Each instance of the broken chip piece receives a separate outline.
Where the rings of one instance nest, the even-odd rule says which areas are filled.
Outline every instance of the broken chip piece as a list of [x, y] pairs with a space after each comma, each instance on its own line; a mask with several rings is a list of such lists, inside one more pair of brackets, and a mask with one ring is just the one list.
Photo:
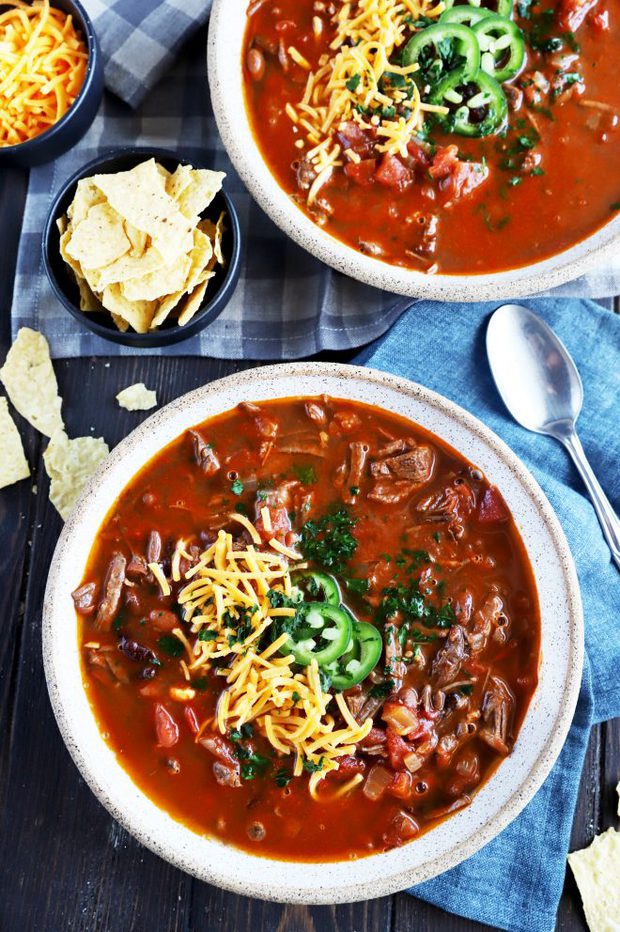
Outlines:
[[7, 355], [4, 366], [0, 370], [0, 378], [11, 402], [18, 412], [34, 427], [42, 433], [49, 437], [64, 427], [61, 412], [61, 405], [56, 378], [52, 365], [47, 341], [42, 334], [29, 328], [21, 328]]
[[9, 412], [7, 400], [0, 396], [0, 489], [4, 488], [30, 476], [30, 470], [24, 452], [20, 436], [16, 426]]
[[589, 847], [568, 855], [568, 861], [574, 875], [582, 898], [585, 916], [591, 932], [618, 932], [620, 919], [620, 833], [611, 828], [595, 838]]
[[116, 396], [119, 406], [120, 406], [130, 411], [147, 410], [157, 406], [157, 397], [155, 391], [147, 389], [144, 383], [137, 383], [127, 387], [119, 392]]
[[216, 264], [226, 264], [222, 249], [225, 216], [222, 212], [216, 222], [201, 217], [221, 188], [225, 173], [179, 165], [172, 174], [152, 158], [127, 171], [97, 175], [79, 180], [73, 201], [57, 224], [60, 234], [60, 254], [73, 273], [79, 290], [81, 311], [108, 311], [119, 330], [146, 333], [160, 326], [169, 318], [176, 319], [180, 325], [186, 324], [200, 307]]
[[70, 440], [62, 429], [55, 432], [43, 456], [45, 467], [50, 480], [50, 500], [65, 521], [86, 483], [109, 452], [109, 447], [102, 438], [88, 437], [79, 437]]

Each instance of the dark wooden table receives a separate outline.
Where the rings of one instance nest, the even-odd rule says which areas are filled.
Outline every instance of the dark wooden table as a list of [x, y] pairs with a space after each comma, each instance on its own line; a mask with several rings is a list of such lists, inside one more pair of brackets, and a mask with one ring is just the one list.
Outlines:
[[[45, 440], [18, 417], [33, 477], [0, 492], [0, 855], [0, 932], [67, 932], [71, 930], [126, 932], [169, 930], [315, 932], [410, 932], [472, 932], [489, 928], [445, 913], [404, 894], [351, 905], [310, 908], [274, 905], [222, 892], [173, 868], [140, 845], [113, 821], [82, 781], [61, 740], [49, 703], [43, 673], [40, 631], [42, 602], [48, 567], [62, 522], [48, 500], [48, 484], [41, 458]], [[113, 399], [119, 389], [139, 380], [156, 389], [162, 405], [187, 391], [253, 363], [199, 358], [134, 358], [89, 358], [55, 362], [69, 434], [104, 436], [112, 448], [146, 415], [121, 410]], [[619, 774], [620, 728], [618, 723], [595, 728], [591, 737], [572, 836], [572, 847], [581, 847], [614, 822], [614, 786]], [[23, 172], [0, 170], [0, 362], [10, 344], [10, 310], [15, 261], [26, 183]], [[569, 876], [559, 910], [558, 930], [585, 929], [577, 889]], [[71, 620], [67, 618], [67, 636], [71, 638]]]

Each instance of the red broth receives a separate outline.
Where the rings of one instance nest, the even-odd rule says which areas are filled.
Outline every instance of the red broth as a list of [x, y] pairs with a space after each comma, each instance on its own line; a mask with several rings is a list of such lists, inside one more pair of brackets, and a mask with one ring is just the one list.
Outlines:
[[[538, 680], [540, 618], [534, 577], [515, 524], [500, 494], [479, 471], [443, 441], [405, 419], [370, 406], [325, 397], [262, 402], [259, 408], [237, 408], [196, 427], [201, 443], [188, 431], [160, 452], [128, 483], [97, 533], [80, 591], [76, 593], [84, 685], [102, 733], [123, 767], [153, 802], [192, 829], [260, 855], [300, 861], [346, 860], [403, 844], [465, 805], [511, 750]], [[365, 681], [342, 694], [360, 721], [374, 702], [371, 733], [318, 786], [316, 800], [309, 794], [310, 773], [292, 777], [292, 757], [277, 754], [255, 722], [251, 734], [220, 733], [215, 722], [196, 735], [197, 727], [213, 716], [225, 683], [214, 667], [185, 679], [179, 661], [186, 655], [172, 631], [178, 625], [192, 641], [191, 625], [181, 620], [176, 599], [181, 585], [172, 581], [168, 598], [145, 566], [156, 560], [171, 581], [171, 555], [180, 537], [192, 551], [192, 563], [222, 527], [232, 527], [241, 549], [251, 543], [245, 530], [226, 516], [242, 512], [261, 529], [261, 508], [269, 508], [275, 539], [309, 554], [309, 567], [323, 570], [344, 538], [329, 538], [330, 548], [308, 550], [308, 521], [316, 528], [326, 515], [345, 514], [353, 543], [339, 569], [327, 569], [338, 581], [343, 602], [356, 618], [376, 627], [384, 644], [381, 657]], [[104, 604], [112, 564], [120, 557], [125, 561], [117, 605]], [[394, 714], [414, 719], [404, 738], [396, 730]], [[366, 452], [362, 469], [350, 459], [360, 443]], [[361, 780], [340, 798], [332, 798], [354, 775]], [[189, 687], [192, 694], [174, 699], [170, 691]]]
[[[615, 6], [599, 1], [572, 35], [560, 25], [559, 11], [581, 0], [532, 3], [529, 20], [515, 16], [526, 37], [526, 60], [520, 74], [512, 83], [519, 101], [518, 109], [509, 111], [507, 132], [475, 140], [432, 128], [427, 142], [414, 141], [406, 158], [397, 155], [384, 172], [382, 157], [366, 139], [345, 133], [344, 137], [362, 156], [361, 168], [349, 165], [336, 169], [310, 209], [304, 179], [304, 150], [294, 147], [305, 131], [294, 125], [284, 109], [287, 103], [296, 105], [303, 95], [307, 72], [284, 54], [293, 45], [315, 70], [335, 33], [326, 14], [321, 14], [326, 27], [318, 39], [312, 32], [312, 20], [319, 6], [311, 0], [268, 0], [250, 4], [244, 54], [246, 105], [257, 144], [274, 177], [310, 217], [333, 236], [356, 249], [395, 265], [432, 272], [467, 274], [505, 271], [547, 258], [574, 245], [609, 221], [620, 208], [620, 132], [620, 86], [614, 68], [620, 54], [620, 34]], [[478, 186], [468, 193], [452, 182], [460, 171], [470, 174]], [[443, 168], [448, 147], [456, 145], [459, 155]], [[488, 178], [470, 173], [469, 162], [488, 172]], [[561, 68], [568, 76], [559, 87], [556, 76]], [[262, 67], [257, 67], [256, 54], [261, 55]], [[359, 180], [346, 174], [360, 171]], [[551, 42], [549, 52], [539, 46]]]

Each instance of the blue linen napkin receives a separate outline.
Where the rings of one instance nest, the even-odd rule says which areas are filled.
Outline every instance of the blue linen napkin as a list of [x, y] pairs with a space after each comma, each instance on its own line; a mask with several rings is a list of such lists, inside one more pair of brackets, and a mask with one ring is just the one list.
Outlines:
[[[441, 876], [413, 887], [409, 892], [444, 909], [513, 932], [549, 932], [553, 929], [564, 878], [571, 827], [590, 728], [594, 724], [620, 715], [620, 578], [581, 482], [565, 451], [553, 440], [527, 432], [511, 419], [498, 396], [487, 364], [484, 338], [489, 315], [499, 304], [447, 305], [421, 301], [399, 319], [389, 333], [357, 356], [357, 362], [409, 378], [439, 392], [471, 411], [506, 442], [535, 475], [560, 519], [576, 564], [583, 597], [586, 656], [579, 701], [568, 739], [550, 775], [529, 805], [502, 833], [471, 858]], [[528, 300], [527, 305], [546, 320], [566, 344], [581, 373], [585, 392], [584, 409], [578, 423], [579, 432], [592, 466], [616, 510], [620, 504], [620, 318], [591, 301]]]
[[[162, 73], [181, 44], [205, 18], [210, 4], [205, 0], [86, 0], [106, 59], [106, 81], [109, 88], [138, 109], [132, 110], [108, 92], [93, 126], [76, 147], [55, 162], [32, 170], [20, 242], [12, 310], [12, 334], [24, 325], [40, 330], [48, 339], [53, 357], [144, 354], [144, 350], [122, 347], [99, 338], [77, 322], [55, 298], [46, 279], [41, 256], [41, 234], [53, 195], [67, 178], [92, 159], [115, 147], [133, 145], [166, 147], [227, 173], [225, 185], [238, 211], [245, 245], [239, 284], [224, 313], [202, 333], [179, 344], [149, 351], [154, 355], [205, 355], [223, 358], [296, 359], [324, 350], [343, 350], [361, 346], [385, 333], [411, 301], [371, 287], [331, 270], [285, 236], [255, 204], [229, 162], [217, 133], [207, 86], [203, 33], [188, 44], [161, 81], [151, 88], [155, 77]], [[620, 259], [558, 289], [556, 293], [600, 298], [620, 293]]]

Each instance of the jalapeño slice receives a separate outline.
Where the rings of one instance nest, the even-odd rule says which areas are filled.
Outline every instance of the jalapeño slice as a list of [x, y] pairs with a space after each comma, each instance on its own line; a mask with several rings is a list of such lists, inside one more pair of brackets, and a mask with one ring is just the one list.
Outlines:
[[316, 602], [312, 603], [300, 603], [293, 632], [289, 632], [288, 640], [279, 650], [284, 655], [293, 654], [296, 662], [303, 666], [308, 666], [315, 659], [321, 668], [340, 657], [346, 650], [351, 639], [352, 621], [350, 615], [340, 607], [326, 602]]
[[338, 583], [331, 575], [319, 571], [310, 570], [294, 572], [292, 579], [292, 594], [294, 598], [299, 594], [299, 601], [312, 602], [325, 602], [338, 606], [340, 602], [340, 594]]
[[486, 17], [493, 15], [492, 12], [484, 7], [471, 5], [467, 4], [454, 6], [445, 10], [439, 18], [439, 22], [447, 22], [458, 23], [471, 28], [478, 22]]
[[449, 113], [438, 118], [439, 123], [446, 131], [472, 137], [482, 137], [498, 132], [505, 124], [508, 109], [506, 98], [501, 86], [494, 78], [482, 71], [474, 76], [469, 76], [457, 71], [445, 77], [433, 90], [429, 97], [431, 103], [449, 107]]
[[459, 7], [464, 5], [468, 5], [500, 15], [510, 19], [513, 8], [513, 0], [445, 0], [445, 5], [446, 9]]
[[346, 652], [338, 659], [324, 666], [325, 673], [330, 677], [333, 688], [339, 691], [343, 691], [352, 687], [363, 681], [377, 664], [381, 656], [383, 648], [383, 640], [379, 631], [371, 624], [365, 622], [353, 621], [352, 630], [352, 637]]
[[419, 71], [414, 75], [433, 85], [457, 68], [468, 76], [476, 74], [480, 64], [480, 49], [476, 35], [471, 29], [458, 23], [441, 22], [423, 29], [414, 35], [405, 46], [402, 56], [402, 63], [405, 67], [415, 63], [419, 64]]
[[478, 39], [481, 52], [481, 69], [489, 74], [501, 83], [510, 80], [516, 76], [522, 68], [525, 56], [525, 44], [522, 30], [514, 23], [504, 17], [492, 14], [485, 17], [473, 25], [473, 30]]

